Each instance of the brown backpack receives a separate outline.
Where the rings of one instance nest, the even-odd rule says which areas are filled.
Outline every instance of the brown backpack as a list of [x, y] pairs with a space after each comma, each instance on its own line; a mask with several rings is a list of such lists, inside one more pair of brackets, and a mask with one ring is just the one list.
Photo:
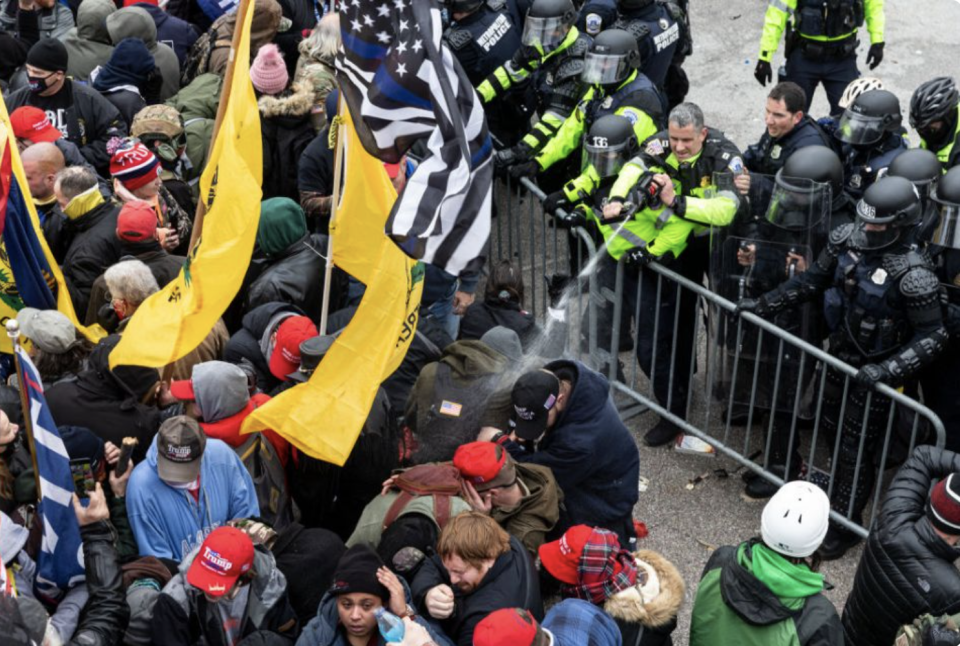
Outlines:
[[386, 530], [401, 514], [409, 502], [414, 498], [420, 496], [433, 496], [434, 519], [441, 530], [450, 519], [451, 507], [451, 498], [461, 494], [462, 479], [459, 470], [451, 464], [425, 464], [410, 468], [399, 474], [393, 486], [401, 491], [384, 517], [382, 531]]

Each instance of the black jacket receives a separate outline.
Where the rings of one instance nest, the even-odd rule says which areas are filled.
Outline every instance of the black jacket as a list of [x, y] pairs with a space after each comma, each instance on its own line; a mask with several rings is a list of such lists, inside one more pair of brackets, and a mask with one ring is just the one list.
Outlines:
[[875, 644], [893, 644], [898, 628], [925, 613], [936, 615], [960, 613], [960, 574], [954, 564], [960, 553], [936, 534], [925, 513], [930, 490], [937, 481], [960, 470], [960, 454], [920, 445], [891, 482], [877, 519], [867, 540], [856, 574], [853, 588], [845, 604], [842, 621], [847, 643], [856, 646], [871, 646]]
[[[268, 266], [249, 287], [244, 312], [248, 313], [259, 306], [269, 303], [281, 302], [297, 306], [315, 321], [320, 319], [324, 287], [325, 255], [327, 251], [327, 237], [317, 234], [306, 236], [286, 249], [277, 256], [268, 259]], [[333, 281], [331, 312], [340, 308], [339, 298], [341, 291]]]
[[532, 314], [522, 309], [519, 304], [511, 301], [505, 301], [495, 298], [487, 298], [482, 302], [476, 302], [469, 306], [461, 321], [460, 328], [460, 340], [480, 339], [486, 332], [495, 327], [502, 326], [515, 331], [519, 337], [524, 351], [529, 350], [532, 344], [539, 336], [540, 330]]
[[122, 583], [121, 571], [114, 546], [116, 532], [108, 521], [99, 521], [80, 528], [84, 558], [86, 581], [89, 597], [81, 620], [70, 642], [70, 646], [112, 646], [121, 642], [130, 613]]
[[[107, 151], [107, 142], [114, 137], [125, 137], [128, 133], [127, 126], [118, 110], [95, 90], [85, 85], [67, 80], [62, 91], [73, 92], [73, 104], [66, 112], [66, 120], [68, 131], [66, 138], [77, 146], [87, 161], [103, 175], [108, 172], [111, 155]], [[11, 113], [19, 107], [26, 105], [37, 105], [38, 97], [30, 91], [30, 87], [24, 87], [4, 97], [8, 108]]]
[[477, 624], [490, 613], [498, 609], [518, 607], [530, 610], [538, 621], [543, 620], [543, 609], [540, 595], [538, 574], [530, 557], [523, 546], [516, 538], [510, 537], [510, 551], [498, 557], [477, 588], [469, 594], [464, 595], [451, 585], [449, 576], [439, 557], [435, 554], [425, 561], [415, 577], [411, 586], [412, 596], [417, 606], [423, 608], [427, 592], [437, 585], [446, 584], [455, 590], [455, 605], [453, 613], [448, 619], [437, 622], [448, 637], [460, 646], [473, 646], [473, 634]]
[[108, 201], [75, 220], [67, 219], [63, 224], [64, 230], [70, 241], [65, 253], [62, 268], [76, 312], [86, 312], [88, 307], [90, 292], [95, 281], [105, 270], [119, 260], [121, 253], [120, 243], [116, 235], [118, 208]]
[[293, 83], [290, 94], [281, 97], [263, 96], [258, 101], [261, 117], [261, 126], [263, 157], [263, 198], [287, 197], [299, 203], [298, 176], [300, 159], [316, 134], [310, 118], [314, 99], [311, 84]]
[[281, 382], [269, 371], [269, 357], [265, 357], [261, 348], [261, 341], [271, 321], [276, 315], [286, 311], [302, 316], [304, 312], [294, 305], [280, 302], [262, 304], [244, 315], [241, 329], [229, 339], [224, 352], [224, 361], [238, 364], [245, 359], [254, 367], [259, 387], [263, 392], [271, 393]]
[[749, 147], [744, 154], [744, 163], [749, 171], [769, 175], [775, 175], [793, 153], [800, 148], [815, 145], [820, 145], [834, 148], [833, 143], [819, 125], [809, 116], [805, 116], [789, 133], [775, 140], [765, 131], [758, 143]]
[[160, 413], [155, 407], [142, 405], [140, 401], [160, 379], [156, 369], [121, 365], [111, 372], [108, 362], [109, 354], [121, 338], [117, 335], [111, 335], [100, 342], [90, 355], [87, 368], [81, 372], [74, 381], [60, 382], [47, 389], [45, 394], [53, 417], [60, 426], [71, 425], [87, 427], [104, 440], [120, 446], [124, 437], [135, 437], [140, 441], [133, 455], [135, 461], [141, 461], [160, 425]]

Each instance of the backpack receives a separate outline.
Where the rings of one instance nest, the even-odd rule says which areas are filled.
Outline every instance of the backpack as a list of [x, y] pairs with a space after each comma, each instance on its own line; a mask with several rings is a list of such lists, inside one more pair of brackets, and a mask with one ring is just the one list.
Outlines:
[[382, 531], [386, 530], [401, 514], [409, 502], [414, 498], [420, 496], [433, 496], [434, 520], [442, 530], [449, 520], [451, 513], [451, 498], [460, 495], [462, 487], [462, 479], [459, 470], [451, 464], [426, 464], [416, 466], [401, 472], [392, 485], [401, 492], [388, 510], [383, 520]]
[[260, 508], [260, 517], [278, 532], [296, 520], [298, 515], [289, 494], [285, 470], [273, 445], [260, 433], [253, 433], [244, 443], [237, 447], [236, 451], [251, 477]]
[[[216, 49], [232, 47], [232, 39], [219, 39], [218, 28], [216, 21], [212, 27], [198, 38], [191, 47], [183, 63], [180, 82], [180, 87], [186, 87], [195, 77], [207, 72], [209, 68], [209, 62], [212, 52]], [[222, 23], [219, 18], [217, 22]]]

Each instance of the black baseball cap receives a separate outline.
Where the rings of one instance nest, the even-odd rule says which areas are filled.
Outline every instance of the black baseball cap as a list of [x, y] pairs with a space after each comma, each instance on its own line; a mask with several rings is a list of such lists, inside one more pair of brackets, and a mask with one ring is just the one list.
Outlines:
[[515, 432], [518, 437], [525, 440], [537, 440], [546, 430], [548, 413], [556, 404], [560, 388], [560, 379], [553, 373], [542, 369], [523, 374], [516, 382], [513, 388], [511, 396], [514, 409], [513, 419], [515, 424]]

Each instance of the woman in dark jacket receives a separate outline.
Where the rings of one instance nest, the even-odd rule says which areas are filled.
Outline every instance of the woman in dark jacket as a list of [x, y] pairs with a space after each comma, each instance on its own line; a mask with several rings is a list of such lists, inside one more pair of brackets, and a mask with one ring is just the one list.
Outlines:
[[483, 302], [475, 302], [469, 306], [460, 323], [460, 340], [479, 339], [493, 327], [502, 326], [514, 330], [520, 338], [524, 351], [528, 350], [541, 332], [533, 316], [523, 309], [524, 287], [521, 272], [508, 260], [502, 260], [494, 268], [486, 284], [486, 290]]
[[153, 57], [141, 39], [126, 38], [117, 45], [107, 63], [94, 72], [93, 87], [117, 108], [129, 128], [135, 115], [147, 105], [159, 102], [159, 93], [162, 80]]

